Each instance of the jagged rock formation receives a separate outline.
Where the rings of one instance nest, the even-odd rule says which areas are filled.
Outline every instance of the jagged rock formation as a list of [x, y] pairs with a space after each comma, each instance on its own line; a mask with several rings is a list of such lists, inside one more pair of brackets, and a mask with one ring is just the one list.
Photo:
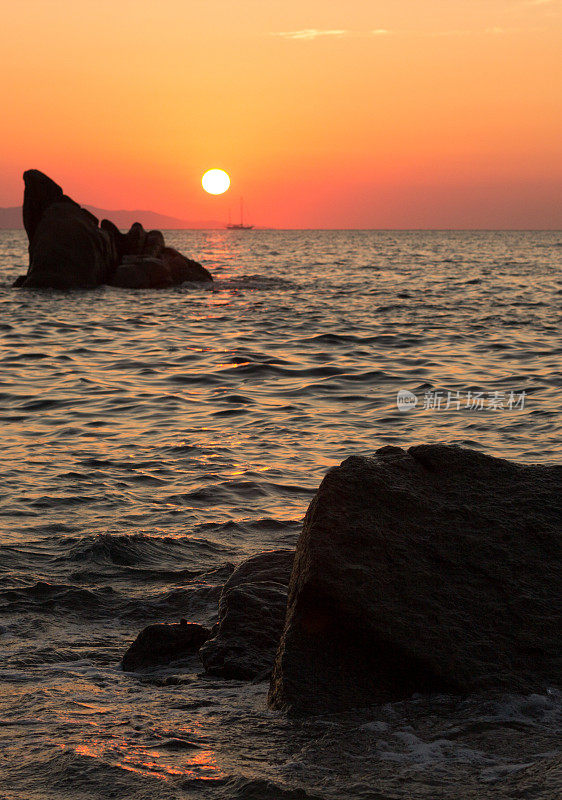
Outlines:
[[23, 212], [24, 225], [29, 241], [29, 268], [26, 278], [18, 284], [31, 288], [53, 288], [58, 289], [93, 288], [107, 281], [117, 263], [116, 253], [111, 237], [99, 228], [97, 219], [64, 194], [60, 186], [38, 170], [31, 170], [24, 173], [25, 186]]
[[210, 273], [197, 262], [187, 258], [173, 248], [167, 247], [161, 231], [145, 231], [140, 223], [134, 223], [127, 234], [122, 234], [110, 220], [103, 220], [100, 227], [96, 217], [63, 193], [62, 188], [37, 169], [24, 172], [25, 188], [23, 210], [24, 225], [29, 241], [29, 268], [26, 276], [19, 276], [14, 286], [30, 288], [80, 289], [93, 288], [105, 283], [128, 288], [163, 288], [189, 281], [213, 281]]
[[409, 448], [384, 447], [371, 457], [352, 457], [328, 472], [308, 510], [298, 544], [289, 591], [287, 615], [268, 696], [273, 707], [299, 711], [337, 710], [406, 697], [415, 692], [468, 692], [494, 688], [534, 692], [561, 681], [562, 635], [561, 592], [562, 466], [520, 465], [454, 446], [426, 445]]

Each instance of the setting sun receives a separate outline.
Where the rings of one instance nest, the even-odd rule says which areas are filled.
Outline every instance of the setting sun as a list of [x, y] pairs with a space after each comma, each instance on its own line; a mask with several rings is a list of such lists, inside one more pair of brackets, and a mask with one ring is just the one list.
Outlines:
[[202, 185], [205, 191], [211, 194], [216, 195], [222, 194], [228, 190], [230, 186], [230, 177], [224, 170], [218, 169], [213, 169], [206, 171], [202, 178]]

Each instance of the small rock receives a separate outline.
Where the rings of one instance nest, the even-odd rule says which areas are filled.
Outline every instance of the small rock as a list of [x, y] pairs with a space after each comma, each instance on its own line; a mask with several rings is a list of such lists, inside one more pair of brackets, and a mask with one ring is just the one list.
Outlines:
[[188, 623], [183, 619], [180, 624], [153, 624], [144, 629], [129, 648], [122, 659], [122, 666], [124, 671], [134, 671], [170, 662], [197, 652], [203, 643], [210, 635], [210, 630], [196, 623]]

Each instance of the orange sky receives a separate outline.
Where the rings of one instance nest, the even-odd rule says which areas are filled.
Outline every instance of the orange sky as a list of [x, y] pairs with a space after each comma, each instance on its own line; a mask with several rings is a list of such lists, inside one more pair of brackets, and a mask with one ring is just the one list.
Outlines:
[[[243, 194], [250, 220], [257, 225], [286, 227], [562, 227], [562, 0], [240, 0], [7, 0], [3, 5], [0, 59], [4, 121], [0, 131], [0, 207], [21, 203], [23, 169], [34, 166], [48, 173], [76, 200], [105, 208], [145, 208], [187, 219], [224, 219]], [[223, 197], [206, 196], [200, 185], [201, 174], [210, 167], [226, 168], [232, 179], [232, 190]]]

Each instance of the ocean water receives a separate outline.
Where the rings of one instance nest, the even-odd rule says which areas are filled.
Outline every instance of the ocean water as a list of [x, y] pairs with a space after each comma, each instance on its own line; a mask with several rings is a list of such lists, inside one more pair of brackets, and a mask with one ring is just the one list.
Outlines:
[[[27, 265], [25, 233], [0, 231], [1, 430], [0, 543], [0, 794], [1, 800], [235, 798], [250, 800], [370, 798], [391, 799], [555, 798], [562, 788], [561, 693], [423, 697], [335, 716], [292, 720], [266, 708], [267, 686], [205, 677], [196, 658], [144, 674], [123, 674], [118, 659], [143, 626], [160, 621], [214, 622], [220, 589], [236, 563], [261, 550], [295, 546], [305, 509], [327, 469], [351, 454], [367, 454], [384, 445], [445, 441], [528, 463], [561, 461], [562, 232], [183, 231], [166, 234], [171, 244], [201, 261], [215, 275], [215, 285], [140, 292], [111, 288], [70, 294], [13, 290], [10, 283]], [[398, 410], [397, 393], [412, 392], [409, 407]]]

